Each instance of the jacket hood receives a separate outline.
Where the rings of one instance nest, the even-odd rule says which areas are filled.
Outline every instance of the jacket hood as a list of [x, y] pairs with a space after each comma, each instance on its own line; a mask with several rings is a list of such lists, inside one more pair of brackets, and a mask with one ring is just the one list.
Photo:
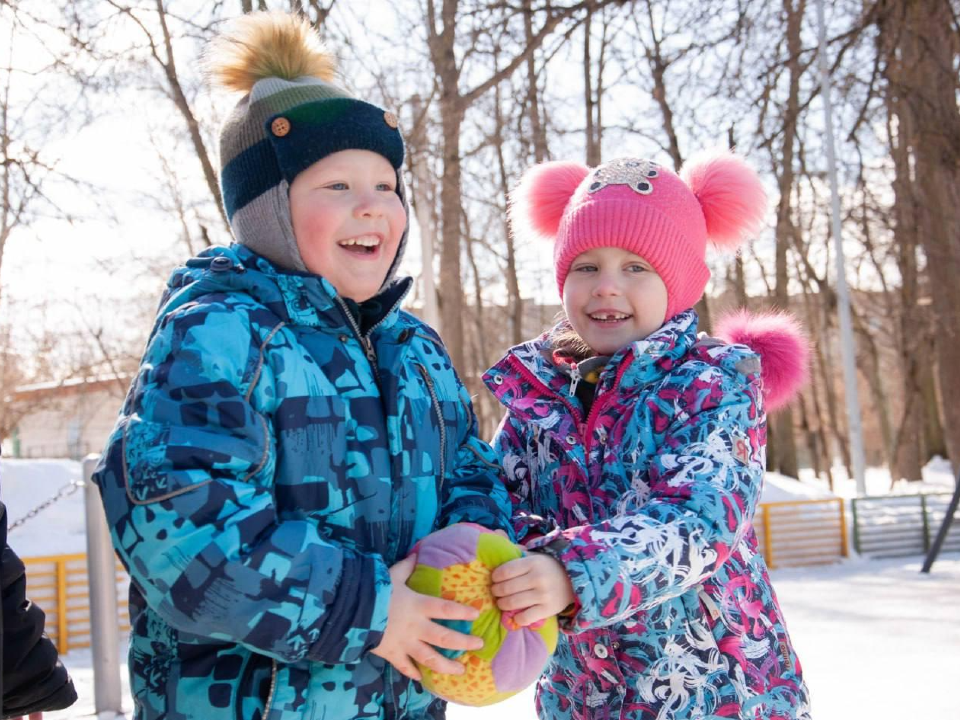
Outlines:
[[[329, 281], [319, 275], [281, 269], [244, 246], [234, 243], [228, 247], [214, 246], [206, 249], [172, 272], [161, 300], [154, 332], [164, 317], [186, 304], [206, 295], [237, 292], [246, 293], [286, 323], [290, 324], [337, 329], [351, 329], [351, 317], [344, 300]], [[399, 304], [413, 283], [411, 278], [405, 277], [394, 281], [375, 296], [388, 311], [381, 324], [391, 324], [396, 320]]]
[[[727, 344], [703, 334], [698, 336], [698, 315], [693, 309], [678, 314], [646, 338], [631, 343], [614, 354], [600, 374], [596, 391], [598, 395], [615, 387], [621, 395], [630, 395], [661, 380], [679, 365], [693, 358], [724, 368], [729, 372], [750, 373], [759, 369], [759, 357], [748, 346]], [[502, 359], [483, 376], [484, 382], [507, 408], [528, 412], [527, 400], [518, 393], [502, 393], [504, 383], [534, 378], [554, 393], [569, 402], [574, 396], [570, 375], [554, 365], [549, 350], [551, 335], [567, 321], [563, 322], [535, 339], [511, 348]]]

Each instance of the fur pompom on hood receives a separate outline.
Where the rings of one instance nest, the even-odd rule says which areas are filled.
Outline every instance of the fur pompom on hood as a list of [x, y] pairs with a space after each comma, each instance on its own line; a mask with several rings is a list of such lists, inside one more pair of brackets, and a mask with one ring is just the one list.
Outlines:
[[797, 320], [791, 314], [780, 312], [752, 314], [745, 310], [740, 310], [720, 319], [713, 334], [720, 339], [730, 343], [746, 345], [761, 357], [761, 378], [766, 409], [771, 412], [791, 403], [808, 378], [809, 341]]
[[206, 72], [216, 84], [230, 91], [248, 93], [259, 80], [272, 77], [293, 80], [302, 77], [313, 77], [331, 83], [336, 75], [336, 62], [334, 56], [319, 39], [311, 24], [301, 16], [280, 12], [257, 12], [244, 15], [232, 22], [224, 32], [212, 41], [204, 57], [203, 63]]

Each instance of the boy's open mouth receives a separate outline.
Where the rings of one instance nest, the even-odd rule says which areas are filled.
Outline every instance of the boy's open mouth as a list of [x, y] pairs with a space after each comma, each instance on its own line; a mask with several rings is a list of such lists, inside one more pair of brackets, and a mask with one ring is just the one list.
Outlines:
[[372, 235], [363, 235], [358, 237], [337, 241], [338, 246], [351, 253], [360, 256], [370, 256], [375, 255], [378, 251], [382, 240], [378, 236]]

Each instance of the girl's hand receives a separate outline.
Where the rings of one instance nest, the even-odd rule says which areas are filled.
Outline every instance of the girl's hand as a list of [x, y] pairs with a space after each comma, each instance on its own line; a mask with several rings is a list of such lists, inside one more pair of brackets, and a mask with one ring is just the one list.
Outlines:
[[513, 619], [519, 626], [527, 626], [558, 614], [575, 601], [575, 595], [564, 566], [553, 557], [538, 553], [532, 553], [524, 557], [505, 563], [494, 570], [492, 577], [493, 583], [491, 590], [501, 611], [520, 611]]

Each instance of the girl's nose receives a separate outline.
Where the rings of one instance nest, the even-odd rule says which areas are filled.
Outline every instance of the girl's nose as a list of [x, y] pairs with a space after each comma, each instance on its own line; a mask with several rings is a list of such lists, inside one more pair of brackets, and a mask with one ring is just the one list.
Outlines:
[[592, 294], [596, 297], [607, 297], [616, 296], [622, 293], [616, 278], [611, 273], [600, 272], [597, 276], [596, 281], [593, 287]]

